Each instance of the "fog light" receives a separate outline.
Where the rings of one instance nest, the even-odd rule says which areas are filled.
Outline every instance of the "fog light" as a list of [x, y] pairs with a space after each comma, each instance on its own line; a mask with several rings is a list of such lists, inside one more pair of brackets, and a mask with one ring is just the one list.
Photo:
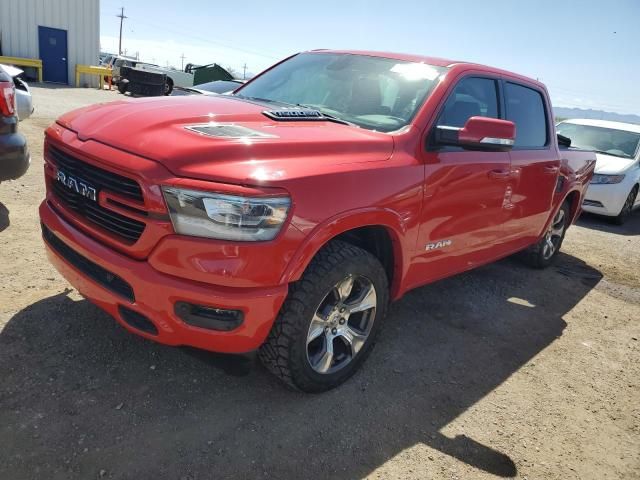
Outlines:
[[241, 325], [243, 321], [243, 312], [238, 310], [230, 310], [193, 304], [185, 302], [176, 302], [174, 310], [177, 316], [186, 323], [193, 326], [210, 330], [227, 331], [233, 330]]

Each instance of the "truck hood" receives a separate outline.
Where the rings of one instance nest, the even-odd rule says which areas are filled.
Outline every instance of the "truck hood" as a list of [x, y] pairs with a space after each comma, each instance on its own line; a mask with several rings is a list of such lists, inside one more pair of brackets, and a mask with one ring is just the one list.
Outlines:
[[619, 174], [623, 173], [634, 164], [635, 160], [600, 153], [596, 153], [596, 158], [597, 158], [595, 170], [595, 174]]
[[[177, 176], [222, 181], [255, 183], [256, 178], [262, 182], [279, 180], [313, 171], [317, 173], [337, 165], [386, 160], [391, 156], [393, 149], [393, 137], [387, 134], [327, 121], [275, 121], [262, 114], [268, 107], [226, 96], [208, 97], [192, 96], [134, 99], [90, 106], [65, 114], [57, 120], [59, 124], [75, 132], [82, 141], [93, 140], [159, 162]], [[237, 137], [205, 135], [186, 127], [228, 124], [247, 128], [249, 135]]]

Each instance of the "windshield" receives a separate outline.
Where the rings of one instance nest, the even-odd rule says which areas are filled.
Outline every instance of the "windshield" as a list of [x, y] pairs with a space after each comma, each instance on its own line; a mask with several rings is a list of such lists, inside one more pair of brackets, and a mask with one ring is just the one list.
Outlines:
[[424, 64], [363, 55], [324, 53], [303, 53], [295, 56], [257, 78], [236, 92], [237, 96], [263, 101], [313, 108], [324, 114], [368, 129], [389, 132], [401, 128], [410, 122], [446, 68]]
[[624, 158], [634, 158], [637, 151], [640, 140], [640, 133], [608, 128], [562, 122], [557, 125], [557, 133], [558, 133], [571, 139], [571, 145], [575, 147]]

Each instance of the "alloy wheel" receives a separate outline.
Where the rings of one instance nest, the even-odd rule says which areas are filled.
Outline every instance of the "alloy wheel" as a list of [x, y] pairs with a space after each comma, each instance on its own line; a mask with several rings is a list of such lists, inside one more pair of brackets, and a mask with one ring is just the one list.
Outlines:
[[364, 345], [371, 332], [376, 315], [377, 295], [373, 284], [367, 277], [349, 275], [334, 286], [327, 294], [316, 310], [308, 330], [306, 344], [308, 362], [314, 371], [321, 374], [330, 374], [341, 370], [353, 360]]
[[546, 261], [553, 256], [558, 249], [563, 236], [565, 228], [565, 211], [561, 208], [554, 218], [545, 236], [542, 252], [543, 257]]

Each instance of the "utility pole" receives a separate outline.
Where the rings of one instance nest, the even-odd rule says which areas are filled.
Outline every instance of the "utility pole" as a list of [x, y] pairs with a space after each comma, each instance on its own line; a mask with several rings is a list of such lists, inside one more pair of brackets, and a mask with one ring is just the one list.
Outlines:
[[246, 62], [243, 66], [243, 80], [247, 79], [246, 78], [246, 75], [247, 65]]
[[181, 58], [181, 70], [184, 71], [184, 59], [186, 58], [183, 52], [180, 58]]
[[120, 19], [120, 24], [119, 45], [119, 55], [123, 54], [122, 53], [122, 33], [123, 21], [125, 18], [129, 18], [124, 15], [124, 7], [121, 7], [121, 11], [120, 15], [115, 16]]

